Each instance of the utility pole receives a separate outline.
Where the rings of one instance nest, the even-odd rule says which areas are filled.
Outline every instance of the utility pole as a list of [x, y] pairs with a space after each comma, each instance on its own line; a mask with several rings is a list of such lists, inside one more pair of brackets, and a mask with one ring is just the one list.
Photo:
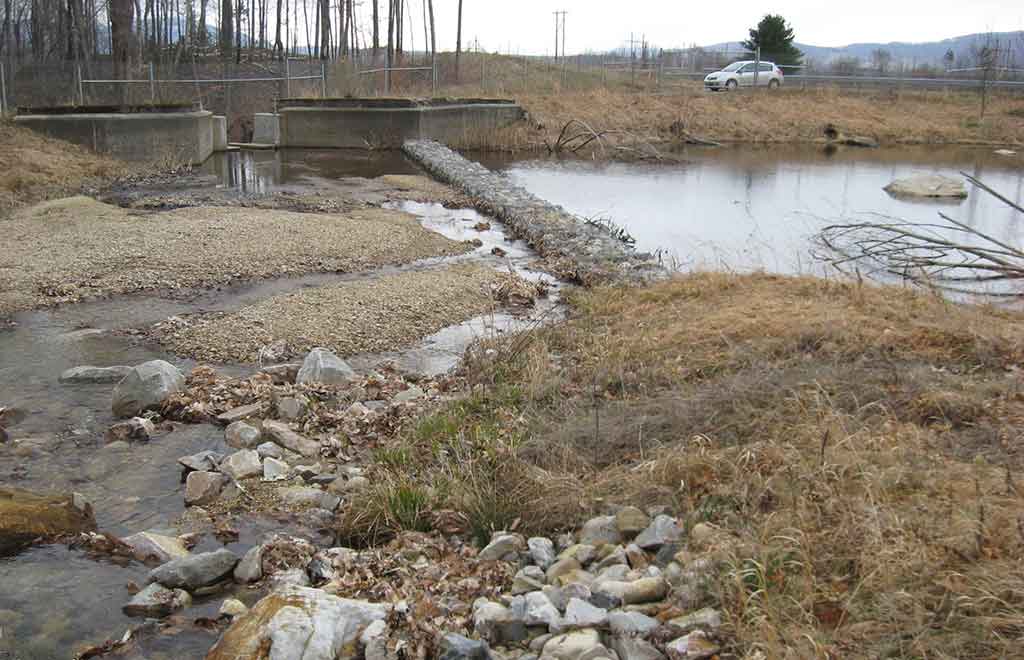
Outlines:
[[565, 54], [565, 17], [568, 11], [555, 11], [553, 12], [555, 19], [555, 59], [558, 60], [559, 56], [559, 31], [561, 28], [561, 52], [563, 57]]

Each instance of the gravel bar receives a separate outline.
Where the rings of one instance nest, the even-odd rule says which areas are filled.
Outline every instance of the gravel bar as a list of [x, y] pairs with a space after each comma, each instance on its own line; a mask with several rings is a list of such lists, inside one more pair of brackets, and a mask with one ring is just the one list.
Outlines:
[[607, 228], [591, 224], [513, 184], [509, 179], [465, 158], [442, 144], [427, 140], [412, 140], [403, 144], [403, 151], [435, 177], [468, 195], [480, 211], [493, 216], [508, 225], [517, 236], [526, 240], [548, 263], [548, 267], [560, 276], [587, 285], [603, 283], [642, 283], [664, 278], [668, 273], [651, 254], [637, 252], [632, 246], [614, 237]]

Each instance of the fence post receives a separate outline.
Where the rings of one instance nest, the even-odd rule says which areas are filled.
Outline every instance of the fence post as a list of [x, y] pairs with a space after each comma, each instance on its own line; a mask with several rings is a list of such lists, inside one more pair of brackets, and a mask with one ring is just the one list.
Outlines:
[[81, 65], [78, 65], [77, 68], [78, 88], [79, 96], [79, 103], [82, 107], [85, 105], [84, 96], [84, 87], [83, 83]]
[[438, 78], [437, 71], [436, 53], [432, 52], [431, 59], [432, 88], [432, 96], [436, 97], [437, 95]]
[[290, 57], [286, 56], [285, 59], [285, 67], [286, 89], [286, 96], [291, 99], [290, 74]]
[[156, 92], [155, 83], [154, 66], [153, 62], [149, 62], [149, 76], [151, 95], [151, 105], [156, 105]]
[[0, 60], [0, 115], [6, 114], [7, 110], [6, 86], [5, 77], [5, 68], [4, 63]]

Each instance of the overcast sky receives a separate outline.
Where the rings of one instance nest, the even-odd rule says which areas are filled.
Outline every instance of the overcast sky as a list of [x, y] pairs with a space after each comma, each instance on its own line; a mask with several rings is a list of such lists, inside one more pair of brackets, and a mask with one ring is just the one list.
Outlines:
[[[794, 28], [798, 42], [821, 46], [840, 46], [855, 42], [930, 41], [984, 31], [1010, 31], [1024, 29], [1024, 3], [1020, 0], [970, 0], [959, 2], [928, 0], [861, 0], [845, 3], [822, 0], [786, 0], [769, 4], [752, 0], [733, 0], [729, 2], [686, 2], [672, 0], [463, 0], [463, 44], [478, 40], [485, 50], [529, 54], [552, 54], [554, 47], [554, 9], [567, 10], [566, 31], [567, 52], [571, 54], [592, 50], [603, 50], [627, 44], [631, 32], [639, 39], [641, 35], [660, 48], [695, 44], [706, 45], [745, 38], [749, 29], [767, 12], [782, 14]], [[434, 0], [439, 50], [454, 50], [457, 0]], [[421, 26], [423, 0], [407, 0], [414, 12], [413, 22]], [[422, 26], [415, 38], [417, 50], [422, 47]]]

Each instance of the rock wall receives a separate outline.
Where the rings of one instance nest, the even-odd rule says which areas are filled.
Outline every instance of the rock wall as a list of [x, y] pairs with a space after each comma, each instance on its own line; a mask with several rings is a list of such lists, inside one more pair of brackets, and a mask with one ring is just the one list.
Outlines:
[[605, 227], [589, 224], [560, 207], [545, 201], [513, 183], [509, 179], [465, 158], [442, 144], [427, 140], [412, 140], [404, 143], [403, 151], [436, 178], [455, 187], [473, 198], [478, 209], [503, 221], [544, 258], [550, 270], [560, 276], [585, 285], [609, 282], [640, 283], [667, 277], [668, 271], [650, 254], [637, 252], [631, 245], [614, 237]]

